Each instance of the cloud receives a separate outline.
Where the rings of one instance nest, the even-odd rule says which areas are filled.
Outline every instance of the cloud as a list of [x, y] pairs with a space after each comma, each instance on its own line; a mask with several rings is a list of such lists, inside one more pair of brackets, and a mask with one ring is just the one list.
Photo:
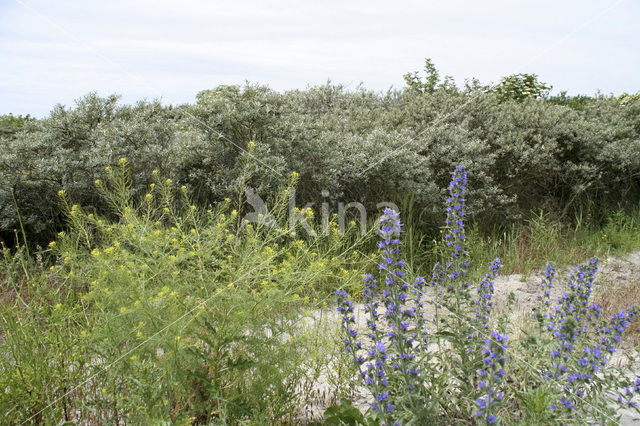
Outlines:
[[[425, 57], [431, 57], [443, 74], [452, 75], [460, 84], [464, 78], [476, 77], [484, 81], [497, 81], [501, 76], [519, 72], [534, 72], [556, 87], [574, 93], [637, 91], [640, 81], [640, 59], [635, 52], [640, 30], [636, 23], [640, 15], [640, 5], [624, 1], [582, 29], [582, 25], [608, 7], [601, 2], [519, 2], [516, 8], [513, 2], [411, 1], [402, 3], [381, 1], [245, 1], [223, 2], [185, 1], [97, 2], [22, 0], [0, 5], [0, 60], [2, 64], [0, 113], [31, 113], [41, 117], [56, 103], [70, 104], [76, 98], [94, 89], [102, 94], [121, 93], [125, 102], [158, 97], [169, 103], [190, 102], [199, 90], [248, 80], [266, 84], [277, 90], [300, 88], [331, 81], [382, 90], [403, 85], [402, 74], [421, 68]], [[562, 39], [579, 27], [567, 40]]]

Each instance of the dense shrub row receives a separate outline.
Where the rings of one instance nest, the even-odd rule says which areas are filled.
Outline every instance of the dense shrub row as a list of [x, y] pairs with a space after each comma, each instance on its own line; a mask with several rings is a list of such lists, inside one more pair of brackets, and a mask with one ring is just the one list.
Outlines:
[[47, 242], [62, 222], [56, 194], [62, 188], [82, 205], [106, 212], [92, 186], [95, 179], [103, 177], [104, 167], [125, 156], [131, 161], [135, 191], [140, 194], [151, 181], [151, 170], [157, 169], [177, 182], [193, 188], [196, 201], [204, 207], [227, 196], [238, 175], [238, 158], [250, 140], [256, 141], [256, 165], [249, 183], [264, 196], [272, 193], [294, 169], [301, 174], [297, 202], [322, 202], [321, 190], [328, 190], [333, 201], [359, 201], [371, 206], [380, 201], [399, 201], [408, 194], [414, 194], [414, 208], [422, 212], [423, 227], [437, 224], [437, 206], [441, 205], [450, 168], [464, 162], [475, 178], [471, 184], [469, 213], [486, 224], [504, 223], [543, 208], [559, 217], [572, 217], [574, 209], [614, 207], [637, 204], [640, 193], [640, 96], [548, 97], [548, 87], [527, 76], [512, 76], [493, 89], [474, 81], [459, 89], [448, 78], [441, 82], [434, 67], [426, 67], [427, 75], [407, 74], [407, 88], [380, 93], [358, 88], [349, 92], [341, 86], [329, 85], [279, 93], [261, 85], [223, 86], [200, 92], [194, 105], [164, 106], [159, 101], [142, 101], [134, 105], [119, 105], [117, 96], [101, 97], [90, 93], [71, 107], [56, 106], [45, 119], [24, 121], [0, 137], [0, 230], [3, 240], [10, 242], [19, 226], [18, 210], [31, 242]]

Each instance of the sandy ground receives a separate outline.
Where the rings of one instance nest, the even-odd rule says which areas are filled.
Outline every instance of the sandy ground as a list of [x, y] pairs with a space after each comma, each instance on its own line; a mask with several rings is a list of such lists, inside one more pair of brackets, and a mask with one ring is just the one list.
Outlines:
[[[534, 272], [525, 277], [519, 274], [500, 276], [494, 281], [495, 292], [494, 297], [496, 312], [507, 312], [511, 321], [517, 323], [524, 322], [526, 317], [531, 316], [540, 288], [541, 276], [540, 272]], [[615, 291], [617, 286], [637, 283], [640, 292], [640, 252], [635, 252], [619, 258], [612, 257], [598, 273], [594, 287], [594, 294], [603, 291]], [[301, 417], [297, 417], [301, 423], [306, 423], [305, 419], [321, 419], [328, 402], [332, 399], [331, 392], [330, 379], [325, 374], [321, 374], [315, 381], [311, 392], [312, 396], [300, 411]], [[325, 327], [334, 328], [339, 322], [339, 314], [334, 310], [315, 311], [308, 324], [321, 324]], [[552, 290], [552, 300], [556, 300], [566, 285], [565, 277], [571, 272], [573, 268], [558, 268], [558, 276], [554, 282], [554, 286]], [[610, 362], [619, 363], [626, 358], [625, 353], [631, 355], [634, 363], [634, 371], [640, 374], [640, 359], [635, 351], [631, 354], [629, 349], [622, 347], [616, 353]], [[640, 417], [634, 411], [626, 410], [620, 413], [622, 416], [621, 425], [640, 425]], [[365, 389], [361, 388], [354, 393], [354, 404], [364, 411], [369, 404]], [[363, 305], [356, 305], [356, 321], [360, 329], [366, 329], [366, 322]]]

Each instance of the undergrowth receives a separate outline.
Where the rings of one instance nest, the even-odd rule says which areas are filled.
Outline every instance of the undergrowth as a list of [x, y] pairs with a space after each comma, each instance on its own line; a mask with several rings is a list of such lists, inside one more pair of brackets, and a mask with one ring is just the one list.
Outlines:
[[[344, 338], [345, 356], [351, 359], [368, 394], [368, 406], [358, 422], [373, 425], [480, 423], [485, 424], [558, 424], [593, 422], [604, 424], [619, 421], [622, 408], [639, 410], [640, 380], [631, 358], [621, 365], [611, 362], [613, 354], [620, 349], [623, 334], [631, 325], [640, 311], [640, 306], [629, 305], [607, 318], [603, 316], [603, 308], [591, 300], [599, 261], [594, 258], [579, 266], [567, 278], [559, 297], [552, 297], [552, 289], [558, 285], [555, 266], [547, 262], [533, 314], [525, 324], [515, 324], [505, 317], [495, 318], [494, 281], [502, 264], [498, 257], [491, 261], [483, 278], [474, 280], [469, 271], [472, 254], [465, 227], [467, 175], [463, 166], [458, 166], [452, 175], [446, 207], [446, 218], [435, 264], [429, 279], [414, 275], [401, 258], [402, 226], [399, 213], [387, 207], [381, 219], [377, 272], [364, 277], [363, 306], [359, 310], [346, 290], [335, 290]], [[345, 400], [342, 405], [327, 412], [327, 417], [337, 422], [357, 416], [358, 410]], [[541, 227], [550, 239], [555, 238], [557, 230]], [[356, 318], [363, 314], [367, 325], [361, 326]], [[518, 339], [508, 339], [516, 333]]]
[[[64, 191], [58, 194], [69, 225], [43, 253], [56, 260], [52, 266], [36, 265], [24, 252], [3, 251], [2, 304], [0, 308], [0, 423], [48, 423], [87, 421], [93, 423], [267, 423], [295, 418], [311, 376], [307, 369], [319, 369], [333, 358], [333, 347], [323, 333], [302, 325], [303, 317], [326, 304], [326, 295], [337, 285], [357, 289], [365, 265], [357, 249], [364, 239], [351, 227], [343, 237], [332, 222], [330, 232], [310, 235], [288, 228], [282, 214], [288, 206], [287, 192], [295, 185], [296, 174], [272, 203], [269, 213], [250, 224], [241, 217], [241, 208], [226, 200], [205, 212], [192, 205], [188, 190], [158, 176], [140, 201], [132, 196], [128, 162], [123, 158], [117, 167], [107, 169], [108, 179], [94, 183], [118, 220], [109, 220], [72, 203]], [[300, 213], [310, 219], [312, 211]]]
[[[351, 415], [356, 423], [397, 420], [403, 422], [418, 412], [421, 423], [496, 421], [536, 424], [578, 420], [594, 412], [557, 410], [566, 392], [560, 383], [572, 372], [544, 381], [541, 373], [555, 372], [550, 354], [561, 342], [548, 328], [550, 319], [530, 322], [508, 341], [514, 325], [492, 310], [492, 278], [497, 271], [526, 273], [542, 268], [547, 258], [560, 265], [577, 264], [594, 255], [604, 257], [640, 247], [640, 215], [615, 212], [600, 229], [578, 219], [574, 227], [561, 226], [542, 213], [527, 223], [487, 235], [473, 226], [465, 230], [453, 215], [436, 239], [417, 232], [420, 217], [408, 217], [409, 230], [395, 237], [397, 216], [387, 211], [390, 229], [383, 222], [383, 267], [371, 266], [375, 251], [373, 231], [361, 236], [355, 222], [342, 235], [337, 219], [330, 222], [326, 233], [311, 209], [295, 210], [314, 233], [288, 228], [289, 194], [299, 179], [296, 173], [269, 203], [269, 210], [246, 221], [243, 192], [252, 170], [247, 156], [245, 171], [237, 178], [235, 195], [205, 210], [195, 206], [190, 190], [156, 174], [144, 194], [136, 197], [126, 159], [105, 170], [105, 178], [95, 182], [95, 190], [110, 209], [108, 217], [75, 203], [64, 190], [58, 195], [67, 226], [45, 250], [29, 252], [26, 244], [1, 249], [0, 263], [0, 423], [58, 423], [295, 424], [319, 417], [317, 405], [343, 403], [328, 410], [325, 422], [339, 422]], [[335, 289], [356, 295], [356, 302], [381, 303], [372, 319], [382, 320], [391, 299], [374, 299], [374, 273], [383, 273], [377, 285], [392, 281], [403, 291], [382, 296], [395, 298], [392, 307], [413, 299], [405, 309], [412, 310], [411, 324], [391, 315], [368, 354], [387, 365], [384, 377], [377, 377], [377, 368], [345, 358], [339, 344], [346, 337], [335, 334], [324, 313], [333, 302], [326, 300]], [[360, 393], [357, 370], [378, 387], [371, 394], [379, 413], [361, 413], [348, 402]], [[601, 315], [609, 317], [637, 299], [633, 286], [601, 302]], [[577, 349], [592, 348], [581, 339], [579, 348], [566, 352], [572, 368], [583, 368]], [[412, 331], [400, 345], [388, 331]], [[385, 354], [397, 356], [400, 375], [394, 375], [395, 368]], [[424, 346], [410, 358], [411, 346], [420, 340]], [[421, 388], [419, 393], [405, 394], [401, 387]], [[616, 415], [589, 398], [609, 418]], [[354, 341], [352, 357], [363, 357]], [[624, 325], [637, 334], [637, 322]], [[578, 338], [593, 336], [593, 326]], [[428, 315], [418, 317], [421, 302]], [[460, 245], [441, 245], [456, 238]], [[434, 311], [439, 321], [428, 325]], [[609, 398], [613, 393], [592, 393]]]

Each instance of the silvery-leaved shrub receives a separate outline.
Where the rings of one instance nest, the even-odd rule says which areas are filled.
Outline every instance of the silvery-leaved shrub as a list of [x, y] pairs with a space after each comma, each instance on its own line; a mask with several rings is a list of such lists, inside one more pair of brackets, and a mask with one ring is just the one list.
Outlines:
[[7, 243], [19, 227], [18, 210], [30, 242], [44, 244], [65, 226], [54, 195], [62, 187], [78, 201], [102, 214], [109, 212], [92, 190], [92, 181], [104, 177], [103, 168], [123, 156], [131, 159], [135, 186], [142, 196], [154, 169], [193, 189], [195, 203], [204, 208], [225, 198], [239, 175], [241, 155], [251, 140], [256, 142], [257, 161], [251, 185], [261, 189], [263, 198], [273, 197], [291, 170], [299, 171], [298, 202], [323, 203], [323, 189], [342, 202], [359, 201], [371, 209], [381, 200], [398, 202], [409, 194], [415, 194], [414, 212], [422, 212], [425, 234], [439, 223], [438, 206], [451, 168], [462, 162], [475, 179], [466, 211], [487, 228], [530, 217], [532, 211], [545, 210], [565, 222], [581, 210], [598, 226], [612, 208], [636, 206], [640, 196], [638, 181], [640, 149], [639, 96], [538, 97], [540, 84], [514, 77], [516, 102], [503, 100], [500, 95], [476, 82], [459, 89], [445, 78], [442, 82], [433, 64], [428, 61], [427, 78], [408, 78], [408, 87], [380, 93], [361, 87], [353, 89], [331, 84], [280, 93], [258, 84], [222, 85], [199, 93], [194, 103], [168, 107], [157, 101], [142, 101], [132, 105], [119, 105], [117, 96], [101, 97], [92, 92], [69, 107], [55, 106], [46, 118], [30, 120], [0, 139], [0, 237]]

